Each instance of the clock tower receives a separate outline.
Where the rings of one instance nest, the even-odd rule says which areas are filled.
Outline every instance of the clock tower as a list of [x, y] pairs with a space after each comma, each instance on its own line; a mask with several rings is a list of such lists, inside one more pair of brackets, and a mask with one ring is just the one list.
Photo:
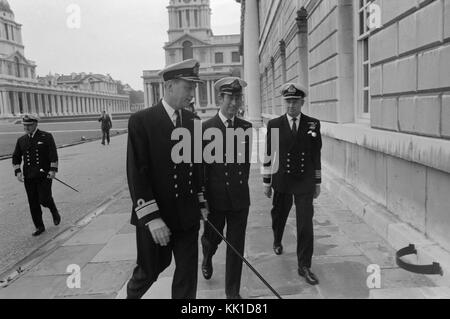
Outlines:
[[170, 0], [170, 4], [167, 8], [169, 12], [169, 28], [168, 32], [169, 38], [169, 43], [179, 38], [185, 34], [190, 34], [198, 39], [207, 41], [213, 35], [211, 29], [211, 15], [210, 0]]

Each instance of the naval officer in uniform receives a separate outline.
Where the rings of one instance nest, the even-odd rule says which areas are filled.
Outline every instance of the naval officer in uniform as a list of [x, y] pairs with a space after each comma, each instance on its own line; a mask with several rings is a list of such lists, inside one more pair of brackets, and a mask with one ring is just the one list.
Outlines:
[[[39, 130], [38, 125], [39, 117], [32, 115], [25, 115], [22, 120], [26, 134], [18, 139], [12, 158], [15, 174], [18, 180], [24, 183], [27, 195], [32, 218], [36, 230], [32, 236], [38, 236], [45, 232], [45, 227], [42, 216], [41, 205], [49, 209], [53, 218], [54, 225], [59, 225], [61, 221], [61, 217], [55, 204], [52, 194], [52, 181], [58, 171], [58, 157], [56, 145], [52, 134]], [[23, 171], [20, 167], [23, 159]]]
[[185, 110], [193, 98], [197, 82], [201, 82], [198, 76], [200, 63], [192, 59], [169, 66], [160, 72], [164, 82], [165, 93], [163, 98], [157, 105], [134, 114], [129, 121], [129, 131], [127, 155], [127, 178], [132, 201], [132, 210], [131, 223], [136, 226], [137, 246], [137, 265], [127, 286], [127, 299], [140, 299], [158, 278], [159, 274], [171, 264], [173, 254], [176, 265], [172, 285], [172, 299], [196, 299], [198, 264], [198, 235], [200, 226], [201, 214], [207, 215], [202, 183], [202, 164], [195, 164], [192, 160], [188, 163], [178, 163], [170, 156], [177, 141], [172, 141], [172, 133], [178, 128], [188, 130], [192, 137], [194, 136], [194, 125], [201, 125], [190, 111]]
[[[318, 198], [321, 191], [321, 152], [322, 144], [319, 120], [307, 116], [301, 112], [308, 91], [297, 83], [286, 83], [282, 88], [281, 93], [287, 110], [286, 114], [269, 122], [267, 128], [267, 135], [266, 152], [271, 156], [271, 160], [266, 161], [264, 165], [264, 183], [266, 196], [270, 198], [274, 189], [273, 206], [271, 213], [272, 217], [272, 226], [274, 237], [273, 247], [275, 254], [279, 255], [283, 253], [282, 239], [288, 216], [294, 202], [296, 207], [298, 272], [309, 284], [314, 285], [318, 284], [318, 279], [310, 270], [312, 261], [314, 240], [313, 235], [313, 199]], [[276, 148], [271, 143], [271, 133], [273, 129], [279, 129], [279, 143]], [[277, 161], [278, 165], [272, 165]]]
[[[210, 210], [209, 220], [222, 234], [226, 223], [227, 227], [226, 238], [242, 256], [244, 251], [246, 229], [250, 203], [249, 187], [248, 182], [249, 176], [251, 151], [250, 149], [252, 124], [236, 116], [242, 104], [243, 89], [248, 84], [239, 78], [233, 77], [227, 77], [215, 82], [215, 88], [219, 95], [220, 110], [217, 115], [203, 124], [203, 131], [213, 128], [219, 129], [222, 133], [224, 142], [223, 149], [224, 158], [220, 161], [204, 165], [206, 194]], [[227, 299], [241, 299], [240, 290], [242, 267], [242, 259], [227, 246], [225, 280], [225, 290]], [[213, 273], [212, 258], [222, 240], [206, 222], [203, 235], [201, 239], [203, 251], [202, 273], [205, 279], [209, 280]], [[242, 135], [243, 139], [233, 138], [227, 134], [229, 130], [233, 134], [239, 130], [250, 134], [246, 136]], [[234, 159], [229, 151], [228, 146], [234, 149]], [[239, 153], [241, 148], [246, 154]]]

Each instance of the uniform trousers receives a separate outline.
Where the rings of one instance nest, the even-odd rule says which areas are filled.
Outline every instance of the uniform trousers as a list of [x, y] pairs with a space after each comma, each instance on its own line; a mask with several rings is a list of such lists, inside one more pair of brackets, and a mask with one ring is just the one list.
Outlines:
[[295, 199], [296, 213], [297, 243], [297, 255], [299, 268], [304, 267], [311, 268], [314, 245], [313, 218], [314, 213], [313, 202], [313, 194], [288, 194], [276, 192], [275, 191], [273, 201], [273, 208], [271, 212], [272, 218], [272, 227], [274, 235], [274, 246], [280, 246], [281, 244], [285, 227], [289, 213]]
[[[226, 239], [242, 256], [244, 251], [246, 230], [249, 211], [249, 207], [235, 211], [222, 211], [211, 208], [211, 212], [207, 218], [222, 234], [226, 223], [227, 227]], [[225, 290], [226, 297], [234, 297], [238, 295], [240, 290], [242, 269], [242, 259], [229, 247], [227, 247], [226, 254]], [[222, 240], [222, 238], [205, 222], [204, 232], [201, 241], [205, 258], [212, 258]]]
[[42, 214], [41, 205], [46, 208], [50, 209], [51, 213], [54, 218], [58, 215], [58, 211], [55, 204], [54, 200], [52, 196], [52, 180], [47, 178], [36, 178], [34, 179], [25, 179], [24, 183], [27, 195], [32, 218], [34, 224], [37, 229], [41, 229], [45, 228], [43, 221]]
[[104, 146], [105, 142], [105, 138], [108, 144], [110, 144], [110, 131], [109, 129], [107, 130], [102, 130], [102, 143]]
[[127, 299], [140, 299], [158, 278], [160, 274], [171, 264], [173, 254], [176, 266], [172, 284], [172, 299], [196, 299], [198, 271], [198, 241], [199, 225], [185, 231], [172, 231], [169, 245], [165, 247], [155, 244], [149, 229], [141, 226], [136, 227], [137, 253], [137, 265], [134, 270], [132, 276], [127, 285]]

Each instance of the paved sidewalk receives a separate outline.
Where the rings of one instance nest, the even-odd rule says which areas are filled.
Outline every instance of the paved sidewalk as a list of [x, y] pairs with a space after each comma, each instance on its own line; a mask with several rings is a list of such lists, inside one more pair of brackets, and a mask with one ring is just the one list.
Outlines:
[[[284, 298], [302, 299], [355, 298], [450, 298], [450, 289], [434, 277], [412, 274], [398, 268], [395, 263], [395, 251], [365, 223], [325, 190], [315, 205], [315, 250], [312, 269], [320, 278], [320, 286], [311, 287], [297, 274], [296, 249], [295, 214], [291, 212], [283, 242], [285, 253], [280, 256], [273, 255], [272, 246], [272, 236], [270, 216], [271, 200], [264, 198], [259, 170], [255, 167], [251, 176], [251, 195], [252, 203], [247, 231], [245, 255], [251, 263]], [[94, 298], [119, 299], [124, 298], [126, 284], [134, 268], [136, 255], [134, 226], [129, 225], [130, 203], [128, 191], [124, 189], [105, 211], [79, 230], [72, 233], [54, 247], [42, 253], [33, 266], [5, 288], [0, 288], [0, 298]], [[198, 293], [198, 299], [224, 299], [224, 272], [226, 247], [223, 242], [213, 260], [214, 274], [211, 280], [205, 281], [200, 272], [201, 254], [200, 249]], [[244, 264], [241, 294], [244, 298], [275, 298], [272, 294]], [[153, 299], [170, 299], [170, 288], [174, 265], [172, 264], [160, 277], [144, 298]], [[367, 283], [372, 271], [368, 270], [369, 265], [379, 265], [381, 272], [381, 289], [369, 289]], [[66, 284], [75, 282], [67, 271], [69, 265], [78, 265], [81, 270], [81, 288], [71, 288]]]

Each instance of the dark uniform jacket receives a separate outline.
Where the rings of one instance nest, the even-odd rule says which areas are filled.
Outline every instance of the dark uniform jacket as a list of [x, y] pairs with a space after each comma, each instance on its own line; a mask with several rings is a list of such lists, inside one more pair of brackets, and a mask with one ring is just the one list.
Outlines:
[[101, 121], [101, 129], [104, 131], [110, 130], [112, 127], [112, 123], [111, 118], [107, 113], [104, 118], [102, 115], [98, 120], [100, 123]]
[[[271, 160], [265, 161], [264, 168], [264, 183], [271, 184], [276, 192], [290, 194], [302, 194], [314, 192], [315, 186], [321, 183], [321, 153], [322, 143], [320, 131], [320, 121], [314, 118], [301, 114], [297, 137], [293, 135], [287, 115], [269, 121], [267, 128], [268, 129], [266, 145], [266, 153], [271, 156]], [[279, 138], [278, 149], [271, 144], [272, 129], [279, 129]]]
[[[231, 157], [226, 158], [226, 146], [228, 141], [226, 138], [226, 128], [218, 114], [215, 117], [203, 123], [203, 132], [210, 128], [218, 128], [222, 131], [224, 143], [223, 154], [223, 159], [221, 163], [215, 163], [209, 164], [205, 163], [204, 167], [206, 191], [206, 197], [211, 208], [221, 210], [240, 210], [250, 206], [250, 199], [248, 183], [250, 167], [251, 153], [251, 136], [245, 136], [245, 140], [235, 141], [234, 146], [234, 160], [231, 164], [226, 161]], [[234, 129], [242, 128], [245, 131], [252, 128], [252, 124], [235, 116], [234, 123]], [[238, 144], [243, 147], [239, 151]], [[209, 140], [203, 143], [208, 144]]]
[[[204, 204], [204, 199], [201, 174], [201, 164], [186, 163], [176, 164], [171, 160], [172, 147], [179, 142], [170, 140], [175, 127], [161, 102], [156, 105], [132, 115], [129, 121], [129, 131], [127, 155], [127, 175], [129, 188], [133, 204], [131, 222], [135, 226], [144, 226], [154, 219], [162, 218], [171, 231], [186, 230], [199, 225], [200, 217], [200, 209]], [[194, 118], [191, 112], [182, 110], [182, 127], [188, 129], [194, 139]]]
[[[23, 157], [23, 172], [24, 178], [28, 179], [41, 178], [46, 176], [49, 171], [58, 171], [58, 158], [56, 145], [52, 134], [43, 131], [37, 130], [31, 139], [28, 134], [19, 138], [16, 144], [12, 159], [14, 170], [16, 175], [22, 171], [21, 169], [22, 159]], [[45, 173], [41, 172], [42, 169]]]

